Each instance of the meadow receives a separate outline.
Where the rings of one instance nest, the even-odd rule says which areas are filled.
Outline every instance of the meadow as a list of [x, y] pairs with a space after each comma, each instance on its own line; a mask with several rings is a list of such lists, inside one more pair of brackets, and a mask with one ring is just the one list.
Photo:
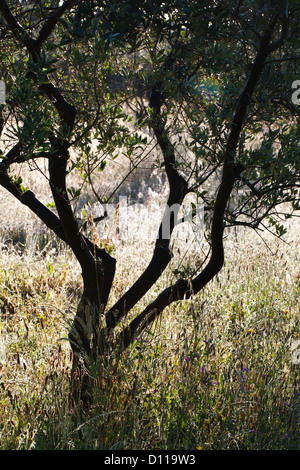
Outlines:
[[[91, 408], [87, 411], [69, 405], [69, 394], [71, 355], [67, 335], [81, 291], [81, 281], [77, 263], [67, 247], [46, 230], [20, 205], [11, 199], [1, 190], [0, 205], [0, 449], [43, 450], [104, 449], [117, 450], [221, 450], [288, 450], [299, 449], [300, 400], [298, 351], [300, 347], [299, 308], [299, 219], [292, 220], [284, 242], [266, 233], [264, 239], [246, 229], [230, 233], [225, 241], [226, 261], [222, 272], [197, 297], [170, 306], [148, 331], [138, 338], [128, 350], [120, 355], [115, 353], [98, 363], [91, 372], [95, 383]], [[126, 245], [115, 242], [114, 247], [116, 257], [120, 259], [111, 303], [138, 276], [137, 261], [141, 269], [151, 254], [151, 245], [135, 244], [134, 257]], [[147, 296], [145, 302], [170, 283], [177, 274], [176, 259]], [[134, 311], [143, 307], [141, 302]]]

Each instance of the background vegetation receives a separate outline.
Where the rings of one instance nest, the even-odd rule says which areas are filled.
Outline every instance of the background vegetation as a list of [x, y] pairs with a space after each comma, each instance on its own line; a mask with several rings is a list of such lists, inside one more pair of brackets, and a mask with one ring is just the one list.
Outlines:
[[[299, 224], [296, 219], [291, 225], [287, 243], [265, 234], [266, 245], [256, 234], [246, 231], [237, 236], [234, 232], [226, 239], [227, 255], [224, 270], [202, 293], [200, 297], [169, 307], [148, 332], [143, 334], [120, 358], [114, 354], [92, 372], [96, 378], [92, 405], [88, 413], [68, 406], [71, 360], [67, 333], [82, 287], [76, 268], [77, 262], [65, 245], [61, 244], [49, 234], [39, 229], [33, 233], [29, 216], [25, 226], [12, 199], [10, 213], [1, 212], [0, 304], [1, 312], [0, 372], [1, 384], [0, 415], [0, 449], [202, 449], [299, 449], [299, 368], [293, 355], [300, 339], [299, 320]], [[151, 251], [147, 246], [137, 247], [135, 256], [121, 243], [115, 243], [114, 248], [123, 260], [122, 274], [118, 277], [113, 294], [118, 297], [124, 286], [132, 284], [137, 259], [148, 257]], [[171, 266], [161, 283], [170, 282], [174, 276]], [[14, 221], [9, 214], [17, 214]]]

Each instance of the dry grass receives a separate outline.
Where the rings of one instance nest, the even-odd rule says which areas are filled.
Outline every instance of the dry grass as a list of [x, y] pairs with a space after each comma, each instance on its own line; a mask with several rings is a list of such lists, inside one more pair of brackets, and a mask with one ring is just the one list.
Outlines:
[[[68, 395], [70, 364], [70, 349], [66, 340], [69, 323], [73, 315], [81, 288], [79, 267], [69, 251], [30, 217], [19, 205], [9, 200], [10, 213], [5, 212], [3, 198], [0, 209], [1, 225], [0, 296], [0, 449], [295, 449], [299, 449], [299, 365], [292, 362], [293, 342], [300, 340], [298, 300], [299, 292], [299, 222], [293, 222], [289, 234], [291, 245], [266, 237], [270, 249], [254, 234], [243, 232], [236, 240], [233, 234], [227, 239], [226, 264], [221, 274], [197, 298], [168, 307], [163, 316], [120, 357], [116, 355], [97, 365], [92, 372], [95, 378], [93, 405], [88, 414], [68, 407]], [[119, 243], [114, 249], [122, 258], [113, 293], [116, 299], [138, 274], [136, 267], [137, 261], [145, 263], [151, 247], [139, 246], [133, 258], [129, 248]], [[174, 280], [175, 261], [170, 269], [148, 295], [148, 301], [163, 286]]]

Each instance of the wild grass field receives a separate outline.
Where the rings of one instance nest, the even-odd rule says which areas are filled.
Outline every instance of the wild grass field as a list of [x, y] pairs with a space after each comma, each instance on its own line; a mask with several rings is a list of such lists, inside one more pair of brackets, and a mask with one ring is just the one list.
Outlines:
[[[265, 241], [252, 232], [241, 230], [228, 236], [225, 242], [226, 262], [221, 274], [193, 299], [170, 306], [156, 323], [121, 356], [113, 355], [90, 371], [95, 380], [92, 406], [88, 412], [69, 406], [68, 398], [71, 360], [67, 334], [81, 290], [81, 281], [77, 263], [67, 248], [39, 225], [21, 205], [11, 199], [1, 189], [0, 199], [0, 449], [70, 450], [75, 449], [147, 450], [162, 449], [217, 450], [221, 449], [244, 450], [299, 449], [300, 400], [298, 351], [300, 347], [299, 308], [299, 220], [292, 221], [285, 242], [264, 233]], [[122, 261], [118, 268], [112, 301], [130, 285], [149, 257], [151, 246], [137, 244], [133, 255], [124, 244], [115, 244], [115, 255]], [[175, 270], [172, 266], [148, 295], [148, 300], [173, 279]]]

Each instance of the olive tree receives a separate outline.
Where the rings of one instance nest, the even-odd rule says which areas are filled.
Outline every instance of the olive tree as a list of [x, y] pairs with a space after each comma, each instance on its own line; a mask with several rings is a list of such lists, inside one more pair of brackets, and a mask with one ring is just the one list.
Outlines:
[[[1, 73], [7, 89], [6, 105], [1, 106], [1, 133], [9, 137], [9, 144], [1, 147], [0, 184], [30, 210], [72, 250], [81, 268], [83, 292], [69, 335], [74, 359], [72, 377], [115, 348], [127, 348], [139, 332], [145, 330], [171, 303], [197, 295], [220, 271], [224, 263], [224, 231], [231, 226], [243, 226], [253, 230], [267, 229], [282, 237], [285, 231], [284, 221], [299, 209], [299, 109], [292, 95], [296, 88], [299, 41], [300, 9], [296, 1], [281, 0], [265, 1], [147, 1], [66, 0], [62, 2], [0, 0], [1, 54]], [[205, 235], [209, 248], [206, 258], [191, 276], [182, 276], [172, 285], [168, 286], [148, 305], [126, 323], [129, 313], [158, 280], [172, 259], [171, 240], [180, 219], [175, 211], [165, 210], [161, 219], [151, 258], [145, 270], [116, 302], [108, 308], [117, 261], [103, 245], [95, 243], [78, 217], [75, 202], [81, 198], [81, 190], [67, 186], [68, 176], [73, 172], [80, 173], [84, 185], [89, 185], [99, 202], [109, 202], [116, 189], [112, 187], [103, 198], [94, 182], [95, 172], [104, 183], [109, 161], [125, 154], [135, 169], [154, 144], [159, 150], [159, 165], [168, 182], [167, 208], [182, 206], [188, 194], [194, 194], [205, 209]], [[38, 166], [41, 159], [48, 162], [48, 172], [40, 184], [50, 186], [54, 205], [46, 206], [14, 172], [19, 163]], [[212, 189], [208, 192], [205, 185], [209, 180]], [[117, 187], [126, 181], [126, 173]], [[118, 325], [118, 334], [111, 335]]]

